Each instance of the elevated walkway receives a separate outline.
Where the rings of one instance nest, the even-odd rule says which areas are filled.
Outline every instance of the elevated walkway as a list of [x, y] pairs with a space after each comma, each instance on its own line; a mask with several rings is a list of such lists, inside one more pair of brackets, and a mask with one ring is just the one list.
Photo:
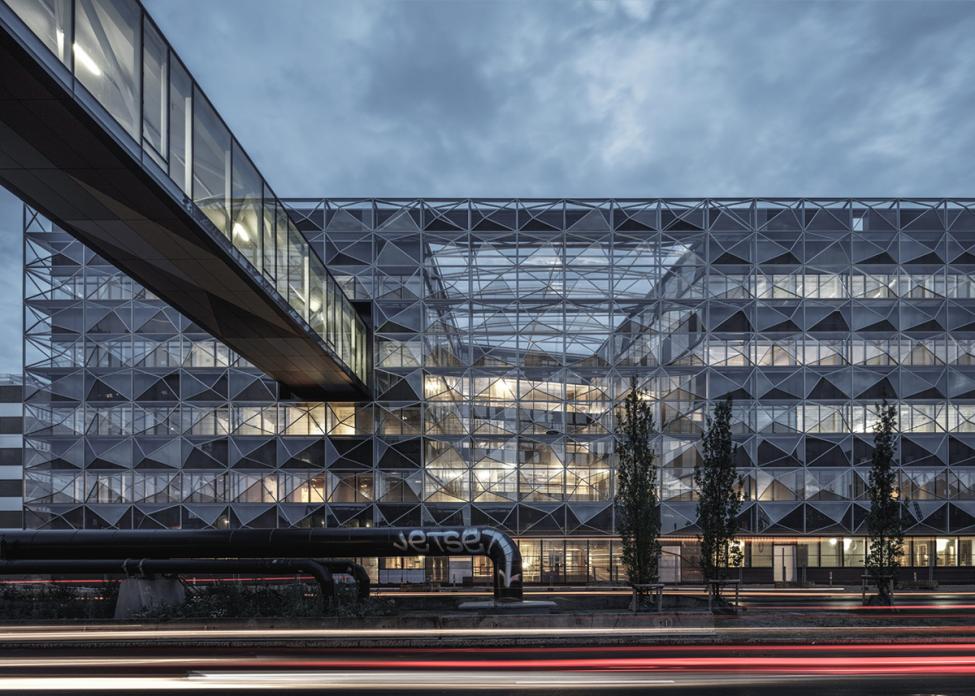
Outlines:
[[137, 0], [0, 0], [0, 183], [284, 386], [283, 394], [307, 399], [352, 400], [367, 397], [369, 336], [366, 325], [181, 62]]

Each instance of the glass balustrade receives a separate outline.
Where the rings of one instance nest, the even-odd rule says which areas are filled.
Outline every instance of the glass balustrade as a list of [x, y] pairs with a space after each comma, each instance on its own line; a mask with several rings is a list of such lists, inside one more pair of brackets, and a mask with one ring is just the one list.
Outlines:
[[258, 276], [263, 276], [282, 298], [361, 380], [366, 381], [366, 327], [355, 310], [212, 105], [139, 2], [135, 0], [2, 0], [58, 62], [72, 71], [75, 91], [93, 98], [116, 124], [141, 147], [145, 166], [158, 168], [191, 200], [221, 234], [229, 240]]

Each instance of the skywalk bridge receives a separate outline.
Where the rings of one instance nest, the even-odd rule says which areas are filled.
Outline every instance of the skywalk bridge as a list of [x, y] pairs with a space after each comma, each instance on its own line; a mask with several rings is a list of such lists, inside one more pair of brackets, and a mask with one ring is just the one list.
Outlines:
[[366, 396], [369, 332], [353, 306], [174, 51], [137, 0], [0, 0], [0, 183], [283, 385], [283, 393], [310, 399], [351, 400]]

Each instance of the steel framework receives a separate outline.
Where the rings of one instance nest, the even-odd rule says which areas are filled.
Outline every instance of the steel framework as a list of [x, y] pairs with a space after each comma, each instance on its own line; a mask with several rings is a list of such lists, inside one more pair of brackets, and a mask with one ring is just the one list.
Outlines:
[[657, 410], [664, 532], [671, 537], [693, 536], [696, 501], [691, 479], [703, 419], [714, 400], [733, 396], [739, 466], [748, 484], [741, 524], [746, 537], [820, 540], [851, 539], [843, 553], [855, 559], [865, 510], [864, 479], [870, 456], [875, 403], [886, 397], [900, 408], [900, 488], [913, 522], [911, 536], [975, 533], [975, 201], [938, 199], [356, 200], [290, 200], [291, 215], [354, 302], [371, 302], [375, 383], [368, 403], [285, 402], [262, 375], [75, 241], [31, 213], [26, 224], [26, 500], [29, 526], [151, 528], [444, 525], [490, 525], [520, 537], [529, 581], [556, 572], [604, 580], [613, 561], [613, 408], [634, 374]]

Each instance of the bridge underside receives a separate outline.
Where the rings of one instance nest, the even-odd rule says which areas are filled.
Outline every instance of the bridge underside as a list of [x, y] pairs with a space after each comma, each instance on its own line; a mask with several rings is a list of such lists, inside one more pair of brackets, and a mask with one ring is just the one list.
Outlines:
[[351, 400], [363, 397], [365, 386], [319, 337], [311, 331], [259, 273], [235, 257], [237, 252], [229, 241], [202, 223], [207, 219], [193, 204], [175, 194], [172, 182], [143, 165], [130, 144], [110, 133], [87, 107], [7, 33], [0, 31], [0, 182], [10, 190], [284, 386], [284, 393], [307, 399]]

